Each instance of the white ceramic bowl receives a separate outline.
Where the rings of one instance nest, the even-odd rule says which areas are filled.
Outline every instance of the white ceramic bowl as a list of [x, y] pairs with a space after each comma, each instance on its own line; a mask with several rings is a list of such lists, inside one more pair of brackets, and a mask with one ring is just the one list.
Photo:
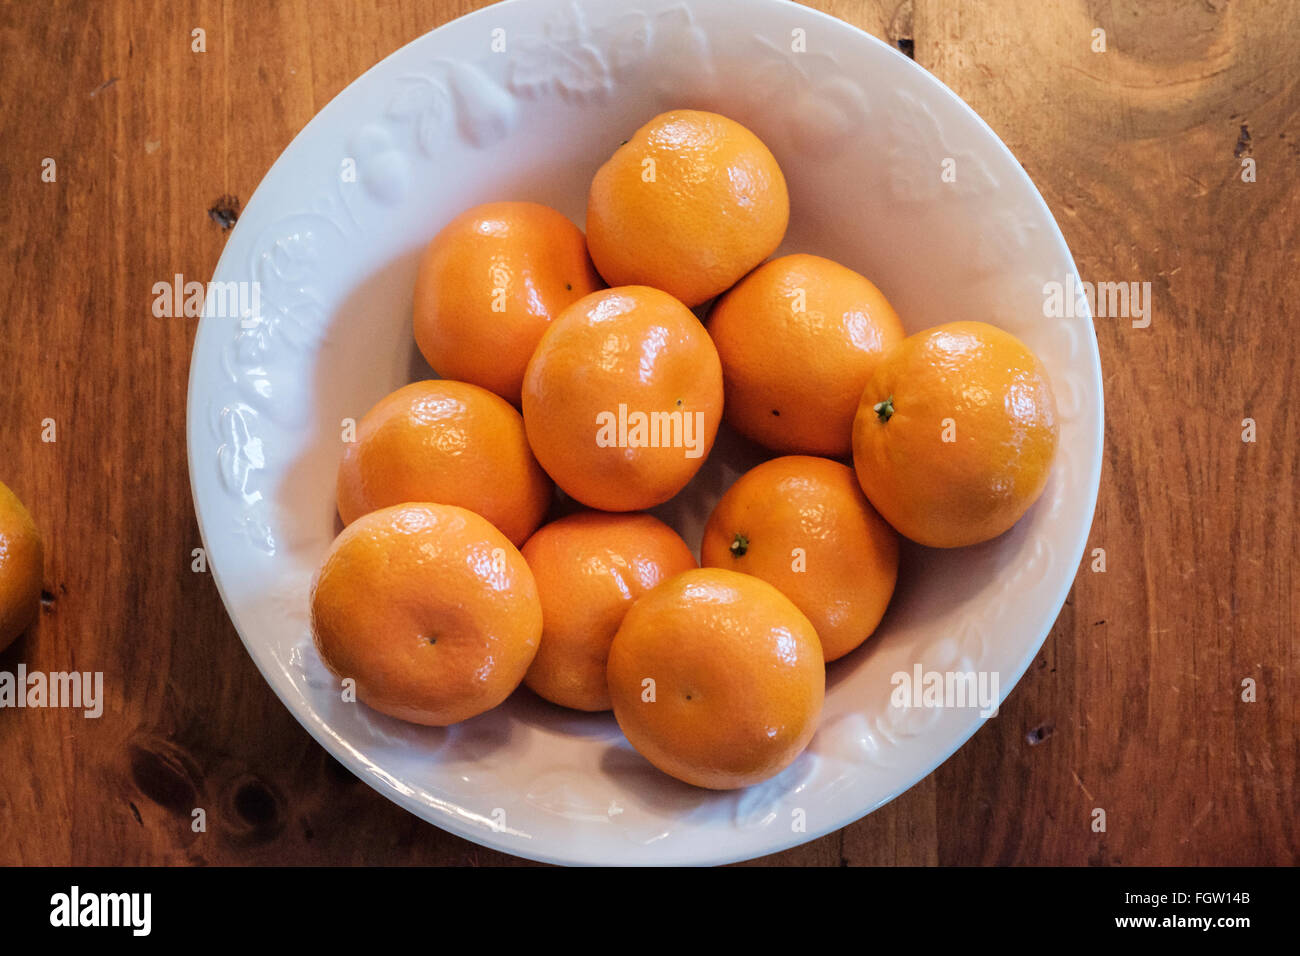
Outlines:
[[[771, 853], [841, 828], [906, 790], [952, 754], [982, 722], [976, 708], [891, 706], [891, 674], [923, 670], [997, 673], [1005, 697], [1037, 652], [1073, 583], [1093, 514], [1101, 460], [1102, 400], [1099, 360], [1090, 318], [1044, 318], [1044, 286], [1076, 272], [1063, 238], [1027, 175], [989, 127], [936, 79], [887, 45], [835, 19], [784, 0], [576, 0], [512, 0], [454, 21], [404, 47], [352, 83], [295, 138], [260, 184], [227, 243], [213, 281], [260, 283], [259, 316], [209, 297], [192, 356], [187, 444], [195, 503], [214, 580], [249, 652], [272, 688], [316, 739], [362, 779], [411, 812], [466, 839], [535, 860], [576, 863], [720, 863]], [[749, 126], [773, 149], [789, 181], [792, 214], [783, 252], [828, 255], [869, 276], [893, 302], [910, 331], [957, 319], [989, 320], [1021, 337], [1047, 364], [1060, 406], [1060, 451], [1044, 496], [1013, 530], [989, 544], [953, 552], [906, 548], [898, 594], [879, 632], [861, 649], [830, 667], [824, 721], [808, 751], [780, 776], [741, 792], [701, 792], [660, 774], [628, 747], [611, 716], [564, 712], [523, 691], [489, 714], [445, 730], [413, 727], [344, 701], [309, 640], [307, 598], [310, 579], [335, 533], [334, 486], [343, 418], [358, 418], [385, 393], [428, 372], [413, 343], [410, 316], [417, 252], [452, 215], [494, 199], [530, 199], [556, 206], [581, 225], [589, 179], [618, 144], [652, 116], [675, 106], [716, 110]], [[725, 434], [696, 482], [660, 512], [695, 546], [713, 501], [757, 455]]]

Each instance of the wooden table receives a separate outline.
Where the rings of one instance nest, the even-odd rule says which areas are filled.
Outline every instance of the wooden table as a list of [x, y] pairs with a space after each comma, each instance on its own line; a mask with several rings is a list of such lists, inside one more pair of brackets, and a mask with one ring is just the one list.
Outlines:
[[[1022, 161], [1062, 226], [1085, 280], [1151, 282], [1154, 308], [1150, 328], [1098, 319], [1106, 395], [1105, 470], [1089, 547], [1106, 549], [1104, 574], [1084, 563], [1056, 627], [1001, 713], [939, 770], [898, 800], [843, 831], [760, 862], [794, 864], [1131, 864], [1298, 863], [1300, 854], [1296, 799], [1300, 646], [1297, 573], [1300, 413], [1296, 413], [1300, 284], [1300, 6], [1286, 0], [1182, 3], [911, 0], [820, 0], [819, 7], [904, 48], [974, 106]], [[228, 235], [224, 223], [299, 129], [355, 76], [404, 43], [480, 4], [468, 0], [111, 2], [2, 5], [0, 12], [1, 243], [0, 476], [27, 502], [47, 537], [46, 599], [39, 626], [0, 659], [0, 670], [103, 670], [110, 694], [101, 720], [61, 710], [0, 710], [0, 863], [516, 863], [418, 821], [358, 781], [312, 741], [260, 678], [228, 620], [209, 575], [190, 570], [198, 538], [187, 475], [183, 422], [194, 319], [153, 317], [151, 285], [176, 274], [207, 279]], [[192, 833], [190, 808], [207, 808], [208, 832]], [[191, 30], [206, 29], [206, 53], [191, 52]], [[1256, 442], [1242, 442], [1243, 418], [1256, 421]], [[1106, 832], [1093, 832], [1094, 807], [1107, 811]], [[56, 161], [56, 182], [42, 181], [44, 158]], [[1094, 28], [1105, 30], [1106, 52], [1094, 52]], [[1243, 160], [1255, 160], [1255, 182], [1243, 182]], [[1242, 701], [1244, 679], [1255, 681], [1255, 702]]]

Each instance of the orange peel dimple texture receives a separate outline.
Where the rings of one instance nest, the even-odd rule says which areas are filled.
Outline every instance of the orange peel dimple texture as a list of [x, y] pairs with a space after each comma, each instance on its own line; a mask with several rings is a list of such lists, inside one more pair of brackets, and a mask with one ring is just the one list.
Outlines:
[[611, 708], [606, 675], [609, 646], [627, 611], [637, 599], [667, 578], [697, 566], [693, 553], [677, 533], [653, 516], [643, 513], [613, 514], [586, 510], [563, 518], [540, 528], [521, 549], [536, 579], [543, 612], [543, 641], [524, 681], [532, 690], [553, 703], [584, 711], [603, 711]]
[[[525, 374], [522, 408], [528, 441], [542, 467], [566, 493], [589, 507], [610, 511], [642, 510], [667, 501], [687, 484], [708, 457], [721, 419], [723, 403], [722, 369], [712, 340], [692, 312], [666, 292], [643, 286], [627, 286], [598, 291], [576, 302], [557, 318], [542, 338]], [[619, 422], [641, 415], [657, 424], [638, 433]]]
[[[953, 322], [912, 335], [885, 354], [864, 391], [854, 425], [854, 464], [862, 489], [875, 508], [901, 534], [921, 544], [936, 547], [961, 547], [992, 539], [1012, 527], [1044, 491], [1057, 447], [1059, 429], [1054, 396], [1043, 364], [1017, 337], [983, 322]], [[875, 407], [888, 400], [891, 411], [886, 418]]]
[[441, 377], [475, 383], [518, 405], [525, 366], [546, 327], [566, 306], [603, 285], [590, 260], [582, 231], [557, 210], [533, 202], [493, 202], [474, 207], [453, 218], [432, 240], [421, 257], [414, 294], [413, 327], [419, 350]]
[[774, 156], [758, 137], [742, 125], [717, 113], [677, 109], [656, 117], [634, 133], [595, 174], [589, 194], [586, 223], [588, 247], [597, 270], [610, 285], [649, 285], [668, 292], [692, 308], [723, 292], [775, 251], [784, 237], [790, 215], [786, 181]]
[[427, 380], [406, 385], [383, 398], [358, 422], [355, 441], [346, 444], [337, 479], [338, 511], [346, 525], [372, 510], [410, 501], [457, 505], [479, 513], [502, 531], [518, 547], [542, 521], [552, 498], [552, 484], [529, 449], [520, 413], [505, 400], [479, 386], [448, 380]]
[[815, 626], [828, 662], [842, 657], [863, 643], [875, 630], [889, 605], [897, 579], [899, 551], [898, 534], [882, 519], [862, 493], [852, 468], [828, 459], [806, 456], [785, 456], [762, 463], [740, 477], [719, 501], [706, 526], [701, 547], [702, 564], [752, 574], [775, 586], [799, 608]]
[[708, 329], [722, 360], [726, 393], [726, 418], [735, 429], [776, 452], [845, 457], [851, 454], [852, 425], [861, 394], [884, 351], [906, 337], [900, 319], [879, 289], [865, 277], [829, 259], [796, 253], [764, 263], [718, 299], [708, 318]]
[[442, 726], [465, 720], [500, 704], [520, 684], [538, 649], [543, 618], [534, 578], [521, 554], [498, 530], [477, 514], [456, 506], [410, 503], [373, 511], [350, 524], [333, 543], [313, 583], [310, 601], [313, 638], [323, 661], [338, 678], [354, 680], [358, 700], [381, 712], [414, 723]]
[[609, 688], [616, 719], [631, 745], [659, 769], [687, 783], [710, 789], [731, 789], [752, 785], [775, 775], [795, 760], [812, 738], [818, 725], [825, 694], [825, 664], [816, 631], [806, 617], [773, 586], [755, 577], [730, 570], [704, 568], [676, 575], [633, 604], [613, 640], [608, 663]]

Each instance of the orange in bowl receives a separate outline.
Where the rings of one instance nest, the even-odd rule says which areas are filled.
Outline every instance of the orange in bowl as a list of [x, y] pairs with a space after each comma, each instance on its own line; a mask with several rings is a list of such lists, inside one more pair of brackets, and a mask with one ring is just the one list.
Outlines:
[[924, 545], [947, 548], [965, 546], [992, 539], [1011, 528], [1044, 490], [1059, 438], [1055, 401], [1044, 366], [1025, 344], [1009, 333], [983, 322], [954, 322], [914, 334], [890, 350], [878, 365], [863, 394], [853, 429], [854, 463], [861, 487], [876, 509], [898, 532]]
[[440, 376], [481, 385], [518, 406], [523, 372], [542, 332], [566, 306], [603, 285], [591, 263], [582, 231], [558, 211], [534, 202], [495, 202], [473, 207], [451, 220], [428, 245], [421, 259], [415, 289], [413, 321], [416, 340], [423, 355]]
[[693, 313], [669, 294], [643, 285], [600, 290], [574, 303], [547, 329], [529, 363], [524, 381], [522, 406], [528, 441], [542, 466], [566, 493], [589, 507], [612, 511], [642, 510], [669, 500], [693, 477], [711, 450], [722, 414], [723, 388], [721, 367], [713, 343]]
[[542, 614], [535, 582], [525, 560], [504, 535], [477, 514], [456, 506], [416, 503], [375, 510], [352, 523], [336, 538], [313, 582], [310, 599], [313, 639], [324, 663], [340, 679], [353, 679], [358, 700], [381, 712], [419, 724], [443, 726], [462, 721], [495, 707], [519, 686], [536, 653], [542, 630]]
[[862, 492], [852, 468], [826, 458], [789, 456], [766, 461], [741, 476], [721, 498], [706, 525], [701, 548], [702, 564], [755, 575], [776, 587], [808, 617], [817, 631], [826, 661], [836, 660], [859, 646], [875, 631], [891, 599], [897, 579], [899, 548], [898, 535], [877, 513]]
[[644, 513], [612, 514], [586, 510], [544, 525], [525, 543], [522, 552], [535, 576], [543, 613], [542, 643], [524, 681], [532, 690], [551, 702], [586, 712], [611, 709], [606, 672], [610, 644], [629, 607], [643, 594], [673, 575], [698, 566], [693, 554], [677, 533], [656, 518]]
[[728, 570], [705, 568], [676, 575], [638, 600], [626, 614], [609, 651], [608, 678], [615, 717], [631, 745], [659, 769], [690, 784], [713, 790], [745, 787], [771, 777], [792, 763], [815, 735], [826, 691], [824, 660], [815, 628], [792, 602], [771, 585], [755, 577]]
[[774, 156], [759, 138], [743, 125], [713, 112], [676, 110], [657, 116], [633, 134], [596, 173], [590, 189], [586, 219], [588, 246], [597, 270], [610, 285], [649, 285], [666, 291], [693, 308], [725, 290], [774, 252], [784, 237], [790, 215], [786, 181]]
[[448, 380], [427, 380], [406, 385], [383, 398], [358, 423], [355, 442], [346, 444], [337, 479], [338, 511], [346, 525], [373, 510], [405, 502], [431, 502], [461, 506], [479, 513], [502, 531], [518, 547], [542, 521], [552, 498], [552, 484], [531, 454], [520, 415], [507, 401], [479, 386]]
[[765, 262], [718, 299], [708, 318], [708, 329], [718, 350], [724, 373], [727, 421], [741, 433], [775, 451], [848, 458], [852, 448], [852, 428], [862, 391], [885, 350], [905, 338], [901, 321], [881, 292], [865, 277], [833, 261], [813, 255], [795, 254]]

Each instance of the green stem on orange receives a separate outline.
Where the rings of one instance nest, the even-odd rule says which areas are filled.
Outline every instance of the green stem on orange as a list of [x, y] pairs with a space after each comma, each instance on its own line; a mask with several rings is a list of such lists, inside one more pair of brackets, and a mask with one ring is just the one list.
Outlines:
[[737, 533], [734, 538], [729, 548], [734, 557], [741, 557], [747, 552], [749, 545], [749, 539], [743, 533]]
[[895, 411], [893, 403], [894, 400], [891, 394], [887, 399], [874, 405], [873, 408], [881, 422], [886, 422], [891, 418]]

